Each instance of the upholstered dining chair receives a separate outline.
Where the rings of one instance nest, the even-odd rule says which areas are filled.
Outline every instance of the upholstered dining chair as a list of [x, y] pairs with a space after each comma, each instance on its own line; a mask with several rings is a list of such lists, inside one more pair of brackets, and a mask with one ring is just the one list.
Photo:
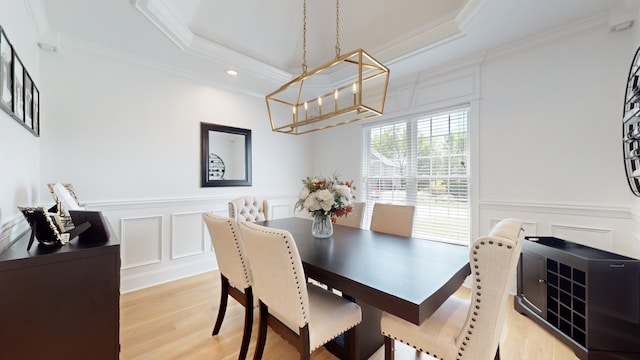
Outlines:
[[239, 223], [244, 221], [248, 221], [252, 222], [268, 220], [269, 219], [268, 212], [269, 207], [267, 199], [251, 196], [243, 196], [232, 200], [228, 203], [229, 209], [229, 217], [233, 218]]
[[515, 219], [507, 219], [498, 223], [489, 234], [474, 241], [470, 248], [470, 264], [472, 272], [472, 294], [470, 300], [452, 296], [443, 303], [432, 316], [419, 325], [414, 324], [384, 312], [381, 321], [381, 331], [385, 338], [385, 360], [394, 360], [394, 339], [414, 347], [418, 350], [438, 359], [481, 360], [499, 359], [499, 343], [503, 327], [510, 285], [515, 273], [522, 246], [522, 221]]
[[243, 334], [238, 360], [244, 360], [247, 354], [252, 330], [254, 305], [252, 286], [253, 280], [245, 249], [237, 223], [234, 219], [209, 212], [202, 215], [207, 226], [218, 264], [221, 278], [221, 297], [216, 321], [211, 336], [216, 336], [220, 331], [225, 314], [229, 295], [245, 307], [245, 317]]
[[254, 280], [253, 291], [259, 300], [260, 316], [258, 337], [254, 356], [255, 360], [261, 359], [265, 345], [268, 325], [278, 334], [297, 348], [301, 359], [309, 359], [312, 352], [344, 332], [345, 347], [351, 349], [350, 357], [355, 358], [357, 351], [354, 346], [348, 346], [356, 341], [356, 325], [361, 322], [361, 310], [358, 305], [319, 287], [307, 284], [302, 263], [294, 239], [288, 231], [270, 228], [244, 221], [239, 226], [245, 243]]
[[353, 208], [352, 212], [344, 216], [337, 218], [335, 224], [340, 225], [358, 228], [362, 228], [362, 222], [364, 215], [364, 211], [366, 203], [364, 202], [352, 202]]
[[373, 208], [370, 226], [370, 230], [400, 236], [409, 237], [412, 235], [413, 229], [415, 210], [415, 206], [409, 205], [403, 205], [379, 203], [375, 203]]

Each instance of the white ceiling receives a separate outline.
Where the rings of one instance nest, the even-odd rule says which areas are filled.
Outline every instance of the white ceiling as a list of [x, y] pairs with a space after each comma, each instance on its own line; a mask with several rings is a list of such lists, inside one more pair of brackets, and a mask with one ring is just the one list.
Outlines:
[[[56, 45], [61, 53], [67, 45], [78, 45], [128, 57], [153, 65], [166, 67], [206, 82], [221, 82], [227, 87], [263, 96], [300, 74], [302, 61], [303, 0], [108, 0], [26, 0], [41, 35], [41, 42]], [[391, 80], [457, 62], [493, 49], [590, 18], [613, 18], [611, 24], [634, 16], [639, 0], [341, 0], [340, 5], [340, 49], [343, 54], [361, 47], [391, 68]], [[336, 5], [334, 1], [320, 0], [307, 0], [307, 63], [310, 70], [335, 58], [336, 32]], [[230, 68], [238, 70], [238, 77], [230, 77], [223, 72]]]

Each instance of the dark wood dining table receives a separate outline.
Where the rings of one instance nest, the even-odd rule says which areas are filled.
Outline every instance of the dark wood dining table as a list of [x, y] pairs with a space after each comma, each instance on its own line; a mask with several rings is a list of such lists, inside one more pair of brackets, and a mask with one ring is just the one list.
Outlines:
[[[358, 358], [367, 359], [383, 345], [384, 339], [380, 332], [380, 321], [382, 310], [418, 325], [433, 314], [441, 304], [459, 288], [470, 273], [468, 247], [424, 239], [391, 235], [358, 228], [335, 225], [332, 238], [314, 238], [311, 233], [311, 220], [300, 218], [285, 218], [260, 222], [261, 225], [289, 231], [295, 240], [303, 265], [306, 276], [341, 292], [362, 307], [363, 319], [358, 329]], [[332, 352], [343, 359], [341, 344], [332, 343], [325, 346]]]

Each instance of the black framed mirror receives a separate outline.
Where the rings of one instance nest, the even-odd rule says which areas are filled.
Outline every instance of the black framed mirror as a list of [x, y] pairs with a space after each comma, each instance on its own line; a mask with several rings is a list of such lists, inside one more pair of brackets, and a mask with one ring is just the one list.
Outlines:
[[201, 187], [247, 186], [251, 186], [252, 179], [251, 176], [251, 130], [206, 123], [201, 123]]

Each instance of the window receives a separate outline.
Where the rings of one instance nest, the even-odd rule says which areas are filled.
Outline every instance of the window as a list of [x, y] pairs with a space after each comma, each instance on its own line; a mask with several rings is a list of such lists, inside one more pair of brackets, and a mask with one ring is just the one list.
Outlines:
[[416, 205], [413, 236], [468, 245], [470, 236], [469, 173], [468, 107], [451, 110], [443, 113], [418, 115], [410, 118], [371, 125], [364, 129], [364, 158], [363, 179], [364, 183], [363, 196], [367, 204], [366, 224], [370, 221], [372, 208], [375, 202], [385, 202]]

